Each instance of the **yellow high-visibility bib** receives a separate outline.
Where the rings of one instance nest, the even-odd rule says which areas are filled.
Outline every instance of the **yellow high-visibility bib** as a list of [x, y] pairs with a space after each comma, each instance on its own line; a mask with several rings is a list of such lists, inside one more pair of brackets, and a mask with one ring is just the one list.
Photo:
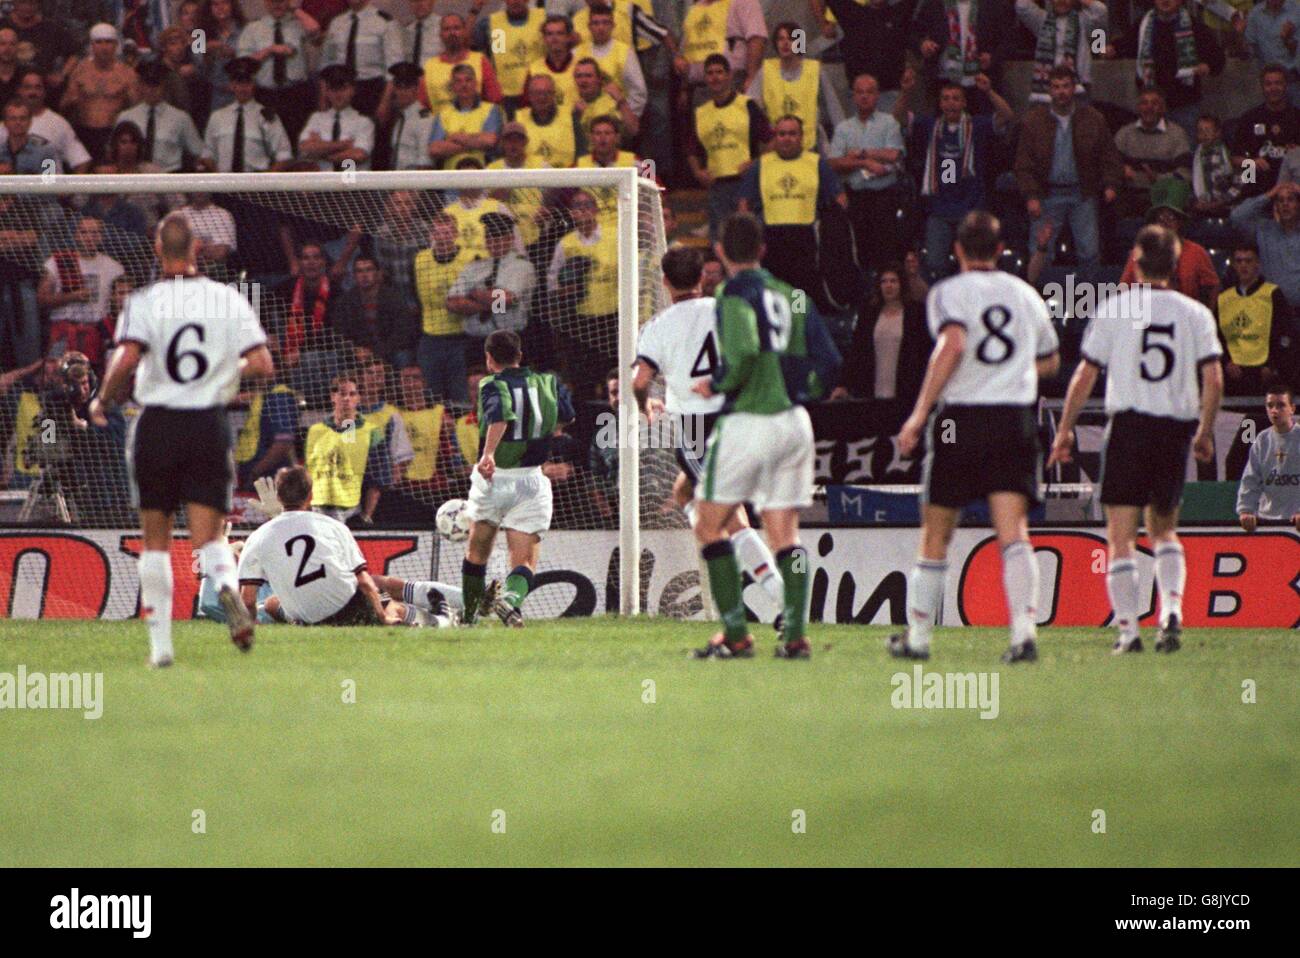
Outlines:
[[490, 197], [484, 197], [472, 208], [467, 208], [458, 201], [447, 205], [443, 210], [456, 220], [458, 232], [458, 243], [472, 258], [487, 257], [486, 237], [481, 218], [488, 213], [495, 212], [510, 216], [510, 210], [498, 200]]
[[436, 116], [447, 106], [452, 103], [451, 82], [452, 71], [461, 63], [468, 64], [474, 69], [477, 89], [481, 90], [482, 81], [486, 59], [483, 54], [471, 51], [465, 60], [455, 63], [447, 63], [439, 56], [429, 58], [423, 65], [423, 73], [430, 110]]
[[736, 176], [740, 171], [740, 166], [750, 160], [750, 120], [748, 108], [749, 98], [739, 94], [727, 105], [719, 108], [711, 99], [695, 109], [697, 135], [707, 154], [707, 169], [717, 177]]
[[730, 0], [715, 0], [711, 3], [695, 2], [687, 11], [682, 26], [682, 54], [689, 63], [702, 63], [712, 53], [727, 55], [726, 30], [730, 7]]
[[587, 275], [585, 295], [577, 306], [577, 313], [581, 316], [603, 316], [616, 313], [618, 309], [618, 261], [617, 238], [615, 231], [604, 227], [597, 242], [591, 245], [583, 245], [576, 230], [566, 234], [560, 242], [567, 261], [580, 256], [592, 260], [592, 266]]
[[529, 66], [528, 71], [529, 75], [544, 75], [550, 77], [554, 83], [556, 103], [562, 113], [566, 113], [578, 97], [576, 83], [573, 77], [573, 69], [577, 61], [577, 57], [571, 57], [565, 70], [558, 72], [552, 71], [544, 57], [533, 61]]
[[41, 405], [39, 394], [24, 390], [19, 396], [15, 426], [16, 448], [15, 469], [18, 473], [35, 478], [40, 475], [40, 466], [28, 460], [28, 451], [31, 440], [41, 429], [40, 419]]
[[[474, 134], [481, 133], [495, 104], [481, 100], [475, 107], [467, 111], [462, 111], [453, 104], [444, 107], [439, 116], [444, 132], [448, 135], [455, 133], [465, 133]], [[476, 159], [481, 163], [486, 164], [486, 157], [484, 151], [467, 151], [452, 155], [443, 161], [443, 169], [456, 170], [456, 164], [462, 159], [468, 157]]]
[[[632, 46], [632, 5], [639, 6], [648, 16], [653, 17], [652, 0], [620, 0], [610, 4], [614, 11], [614, 24], [613, 39], [628, 45]], [[573, 16], [574, 32], [586, 42], [590, 42], [591, 38], [589, 23], [589, 7], [585, 6]], [[654, 45], [647, 37], [643, 36], [637, 39], [636, 50], [641, 51], [649, 49]]]
[[[533, 187], [521, 187], [509, 190], [508, 206], [512, 209], [516, 217], [522, 242], [529, 246], [540, 238], [540, 228], [534, 217], [543, 207], [543, 191]], [[543, 168], [543, 164], [535, 157], [527, 156], [524, 161], [522, 168], [529, 169]], [[487, 169], [509, 169], [504, 158], [500, 158], [488, 164]]]
[[437, 336], [462, 334], [464, 330], [463, 318], [447, 308], [447, 293], [466, 265], [476, 257], [463, 246], [459, 246], [455, 256], [449, 262], [441, 263], [435, 257], [432, 249], [421, 250], [416, 256], [414, 262], [414, 272], [416, 291], [422, 314], [422, 330], [424, 334]]
[[604, 57], [597, 56], [591, 44], [585, 43], [576, 48], [574, 53], [576, 61], [589, 57], [595, 60], [605, 77], [618, 85], [619, 89], [626, 93], [623, 83], [625, 70], [628, 58], [633, 55], [631, 48], [627, 44], [614, 40]]
[[799, 117], [803, 122], [803, 150], [814, 150], [817, 143], [817, 128], [820, 61], [804, 58], [799, 78], [793, 81], [785, 80], [781, 72], [779, 59], [774, 58], [763, 61], [762, 87], [763, 105], [769, 121], [774, 125], [782, 116], [791, 115]]
[[341, 509], [352, 509], [360, 504], [363, 480], [371, 447], [382, 440], [382, 431], [364, 419], [354, 429], [337, 431], [325, 422], [319, 422], [309, 428], [306, 443], [306, 465], [313, 482], [313, 503], [318, 506]]
[[819, 187], [819, 156], [814, 153], [803, 152], [793, 160], [785, 160], [773, 152], [760, 158], [759, 183], [763, 207], [763, 220], [767, 226], [794, 225], [811, 225], [816, 219], [816, 204]]
[[529, 63], [544, 56], [544, 46], [542, 40], [542, 28], [547, 13], [541, 8], [530, 8], [525, 24], [518, 26], [511, 24], [505, 10], [495, 12], [489, 16], [489, 48], [492, 54], [492, 60], [503, 95], [517, 97], [523, 94]]
[[528, 136], [527, 155], [545, 166], [553, 168], [566, 168], [572, 166], [576, 158], [576, 143], [571, 114], [565, 109], [558, 110], [555, 117], [549, 124], [541, 125], [534, 120], [531, 109], [521, 109], [515, 118], [524, 126]]
[[1265, 365], [1268, 359], [1273, 317], [1273, 292], [1278, 288], [1274, 283], [1264, 282], [1250, 294], [1242, 296], [1234, 286], [1220, 293], [1218, 302], [1219, 322], [1231, 361], [1238, 366], [1255, 367]]
[[432, 479], [436, 473], [440, 438], [445, 407], [439, 404], [429, 408], [418, 410], [401, 410], [400, 415], [408, 434], [415, 456], [406, 468], [405, 477], [413, 481], [426, 481]]

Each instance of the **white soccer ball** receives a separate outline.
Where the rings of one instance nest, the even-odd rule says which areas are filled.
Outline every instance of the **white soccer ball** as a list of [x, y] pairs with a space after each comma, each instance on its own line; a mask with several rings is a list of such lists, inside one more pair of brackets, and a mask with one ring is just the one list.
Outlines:
[[466, 501], [462, 499], [449, 499], [440, 506], [436, 515], [436, 527], [439, 533], [451, 542], [463, 542], [468, 538], [472, 522]]

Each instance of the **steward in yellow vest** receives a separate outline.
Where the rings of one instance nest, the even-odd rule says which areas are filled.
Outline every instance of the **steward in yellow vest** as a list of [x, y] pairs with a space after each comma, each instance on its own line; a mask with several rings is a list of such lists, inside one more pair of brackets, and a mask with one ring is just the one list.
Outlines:
[[761, 97], [767, 117], [773, 124], [784, 115], [799, 116], [804, 126], [803, 150], [816, 150], [817, 143], [820, 77], [820, 61], [795, 53], [789, 25], [777, 26], [773, 36], [778, 57], [764, 60], [761, 72]]
[[709, 190], [708, 204], [710, 237], [715, 239], [722, 220], [735, 210], [741, 174], [748, 170], [771, 135], [770, 126], [761, 108], [747, 97], [732, 90], [732, 74], [727, 57], [711, 53], [705, 64], [705, 82], [710, 98], [695, 110], [694, 139], [686, 158], [697, 183]]
[[486, 56], [481, 53], [466, 50], [460, 59], [450, 61], [446, 59], [450, 54], [446, 53], [430, 58], [423, 63], [424, 89], [424, 98], [435, 117], [453, 100], [452, 85], [452, 72], [458, 65], [468, 64], [474, 72], [476, 90], [487, 101], [499, 96], [499, 91], [491, 65]]
[[530, 107], [519, 111], [516, 119], [524, 128], [527, 135], [527, 156], [541, 165], [553, 168], [571, 167], [576, 158], [578, 133], [576, 121], [570, 111], [560, 109], [555, 101], [554, 85], [548, 76], [538, 75], [530, 78], [528, 93]]
[[542, 36], [545, 54], [529, 64], [525, 95], [526, 105], [536, 108], [536, 104], [532, 102], [531, 79], [536, 76], [547, 76], [553, 81], [556, 105], [562, 108], [571, 106], [577, 94], [573, 78], [573, 69], [577, 59], [571, 51], [572, 29], [568, 17], [550, 14], [543, 23]]
[[504, 122], [501, 110], [497, 105], [481, 100], [478, 95], [477, 81], [471, 68], [461, 63], [452, 72], [453, 101], [436, 116], [430, 135], [429, 152], [431, 160], [445, 169], [456, 169], [460, 159], [471, 158], [477, 160], [481, 167], [486, 161], [486, 153], [495, 149], [499, 133]]
[[[639, 130], [639, 121], [628, 100], [619, 88], [603, 74], [597, 62], [592, 57], [582, 57], [574, 66], [574, 77], [577, 94], [572, 109], [583, 137], [589, 137], [591, 123], [601, 116], [611, 116], [617, 119], [628, 136], [633, 138]], [[580, 146], [580, 152], [585, 152], [585, 146]]]
[[298, 435], [299, 421], [298, 395], [285, 384], [277, 384], [266, 390], [259, 389], [252, 397], [244, 422], [237, 437], [235, 451], [239, 489], [250, 489], [255, 479], [274, 475], [280, 467], [295, 465], [294, 444]]
[[727, 25], [730, 9], [731, 0], [696, 0], [688, 9], [683, 20], [681, 54], [690, 65], [704, 63], [709, 56], [715, 54], [727, 55]]
[[318, 510], [338, 518], [348, 518], [358, 513], [371, 520], [381, 495], [377, 459], [383, 439], [382, 431], [364, 420], [356, 411], [359, 398], [355, 382], [348, 376], [338, 376], [331, 385], [332, 415], [310, 427], [306, 442], [306, 466], [313, 480], [313, 504]]
[[511, 117], [522, 102], [529, 64], [543, 57], [542, 27], [546, 17], [544, 10], [531, 6], [529, 0], [506, 0], [505, 9], [494, 12], [487, 19], [487, 34], [483, 48], [489, 52], [503, 93], [503, 105]]
[[774, 150], [763, 155], [741, 179], [738, 204], [740, 210], [758, 216], [765, 223], [764, 239], [766, 250], [763, 266], [799, 290], [813, 291], [817, 284], [817, 236], [815, 226], [819, 211], [835, 203], [847, 209], [847, 198], [836, 175], [825, 158], [802, 149], [803, 132], [800, 120], [793, 116], [784, 116], [775, 125]]
[[1234, 251], [1234, 268], [1245, 285], [1232, 286], [1220, 293], [1217, 303], [1218, 333], [1225, 352], [1225, 390], [1231, 395], [1259, 395], [1265, 379], [1277, 373], [1286, 378], [1294, 376], [1296, 369], [1296, 339], [1300, 332], [1294, 328], [1290, 305], [1278, 286], [1259, 277], [1258, 254], [1248, 246]]

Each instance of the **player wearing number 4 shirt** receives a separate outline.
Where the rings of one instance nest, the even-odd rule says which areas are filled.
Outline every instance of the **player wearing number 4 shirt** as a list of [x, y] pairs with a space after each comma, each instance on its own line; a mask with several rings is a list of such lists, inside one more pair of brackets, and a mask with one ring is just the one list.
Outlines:
[[840, 356], [810, 298], [758, 266], [764, 252], [762, 224], [749, 213], [738, 213], [725, 219], [716, 250], [730, 277], [717, 294], [715, 331], [718, 339], [719, 362], [709, 378], [696, 381], [691, 390], [703, 397], [724, 396], [723, 410], [709, 438], [702, 478], [696, 489], [696, 532], [715, 604], [725, 628], [695, 655], [701, 658], [751, 656], [754, 640], [748, 635], [736, 551], [728, 532], [736, 512], [749, 501], [760, 510], [768, 546], [773, 550], [783, 586], [782, 640], [776, 651], [780, 658], [805, 659], [811, 655], [805, 631], [809, 559], [798, 538], [798, 512], [812, 503], [814, 446], [810, 417], [801, 404], [820, 397], [839, 369]]
[[155, 246], [163, 279], [129, 297], [117, 322], [117, 342], [100, 391], [88, 411], [95, 424], [106, 425], [105, 412], [120, 396], [135, 373], [135, 398], [144, 407], [127, 447], [134, 495], [141, 514], [143, 545], [139, 563], [141, 615], [146, 619], [151, 643], [150, 665], [160, 667], [172, 664], [171, 624], [173, 580], [171, 560], [172, 517], [178, 505], [185, 502], [192, 543], [199, 553], [203, 574], [210, 579], [227, 614], [231, 638], [243, 652], [252, 647], [253, 621], [238, 595], [235, 560], [223, 533], [234, 480], [232, 439], [224, 408], [238, 389], [240, 377], [270, 378], [274, 365], [253, 307], [239, 292], [197, 275], [195, 238], [187, 219], [173, 212], [159, 224]]
[[[662, 414], [670, 416], [677, 432], [675, 454], [680, 470], [673, 487], [673, 498], [695, 526], [694, 492], [703, 473], [703, 451], [725, 400], [721, 394], [706, 398], [690, 391], [696, 378], [712, 375], [720, 360], [714, 326], [716, 301], [699, 293], [704, 258], [698, 249], [676, 245], [662, 257], [662, 272], [672, 305], [651, 319], [640, 333], [632, 390], [650, 425]], [[782, 623], [780, 612], [784, 602], [784, 587], [773, 557], [759, 533], [750, 527], [745, 510], [735, 510], [727, 530], [741, 565], [769, 599], [773, 608], [764, 619], [773, 619], [779, 632]], [[658, 373], [665, 381], [665, 400], [650, 398], [650, 385]]]
[[[468, 511], [472, 524], [463, 567], [464, 621], [471, 625], [483, 611], [495, 611], [507, 626], [523, 626], [521, 606], [532, 586], [542, 532], [548, 531], [552, 513], [551, 481], [540, 469], [550, 454], [551, 438], [561, 426], [573, 421], [574, 413], [569, 394], [553, 375], [521, 367], [522, 352], [519, 335], [509, 330], [496, 330], [485, 339], [485, 359], [489, 374], [480, 381], [478, 404], [480, 434], [479, 459], [471, 475]], [[511, 570], [501, 593], [499, 581], [486, 585], [486, 565], [499, 527], [506, 531]]]
[[1101, 500], [1106, 513], [1109, 560], [1107, 584], [1119, 636], [1113, 649], [1116, 654], [1142, 651], [1138, 622], [1142, 610], [1135, 544], [1142, 517], [1154, 550], [1155, 575], [1160, 597], [1160, 626], [1155, 651], [1174, 652], [1180, 647], [1185, 560], [1177, 534], [1178, 515], [1190, 445], [1197, 461], [1211, 462], [1214, 452], [1212, 430], [1222, 394], [1221, 354], [1214, 317], [1202, 304], [1168, 288], [1181, 250], [1177, 234], [1153, 224], [1137, 235], [1134, 254], [1140, 281], [1152, 287], [1102, 302], [1087, 328], [1081, 348], [1082, 359], [1071, 381], [1048, 465], [1070, 461], [1073, 425], [1101, 370], [1107, 370], [1105, 409], [1109, 418], [1102, 461]]
[[1044, 299], [1029, 284], [996, 268], [1003, 249], [998, 219], [983, 211], [968, 213], [959, 226], [955, 249], [962, 273], [933, 286], [927, 301], [928, 322], [936, 341], [916, 406], [898, 435], [899, 455], [910, 456], [925, 435], [922, 502], [922, 533], [918, 559], [908, 584], [907, 631], [890, 637], [887, 647], [895, 657], [928, 659], [932, 632], [943, 594], [947, 548], [962, 508], [972, 500], [987, 499], [1001, 550], [1012, 640], [1003, 662], [1036, 660], [1036, 621], [1039, 569], [1028, 535], [1028, 510], [1037, 501], [1040, 457], [1035, 414], [1039, 378], [1053, 375], [1059, 367], [1058, 343]]

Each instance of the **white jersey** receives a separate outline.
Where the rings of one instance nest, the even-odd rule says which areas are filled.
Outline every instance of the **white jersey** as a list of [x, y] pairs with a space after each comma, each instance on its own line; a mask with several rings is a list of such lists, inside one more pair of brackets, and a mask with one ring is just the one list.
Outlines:
[[137, 342], [146, 350], [137, 369], [134, 392], [136, 400], [143, 405], [181, 409], [202, 409], [226, 405], [238, 390], [240, 357], [267, 341], [251, 303], [237, 290], [199, 276], [163, 280], [129, 296], [117, 323], [116, 342]]
[[709, 297], [698, 297], [677, 302], [654, 316], [640, 332], [637, 349], [638, 360], [644, 360], [664, 376], [666, 387], [665, 408], [667, 412], [682, 415], [711, 414], [721, 410], [726, 397], [719, 395], [706, 398], [690, 391], [695, 380], [711, 376], [720, 359], [715, 330], [716, 299]]
[[1144, 289], [1101, 303], [1085, 332], [1080, 352], [1085, 360], [1106, 370], [1105, 409], [1108, 414], [1130, 411], [1185, 421], [1197, 421], [1200, 415], [1198, 366], [1221, 355], [1214, 317], [1204, 305], [1172, 289]]
[[261, 525], [247, 540], [239, 559], [238, 576], [241, 583], [268, 583], [288, 619], [299, 624], [310, 624], [322, 621], [342, 609], [357, 591], [357, 573], [366, 562], [351, 532], [342, 522], [322, 514], [304, 510], [289, 510]]
[[946, 325], [957, 324], [966, 330], [965, 350], [940, 399], [955, 405], [1033, 405], [1038, 399], [1037, 359], [1048, 357], [1058, 351], [1058, 341], [1046, 303], [1034, 288], [1016, 276], [1000, 271], [972, 270], [935, 283], [927, 296], [927, 321], [935, 339]]

